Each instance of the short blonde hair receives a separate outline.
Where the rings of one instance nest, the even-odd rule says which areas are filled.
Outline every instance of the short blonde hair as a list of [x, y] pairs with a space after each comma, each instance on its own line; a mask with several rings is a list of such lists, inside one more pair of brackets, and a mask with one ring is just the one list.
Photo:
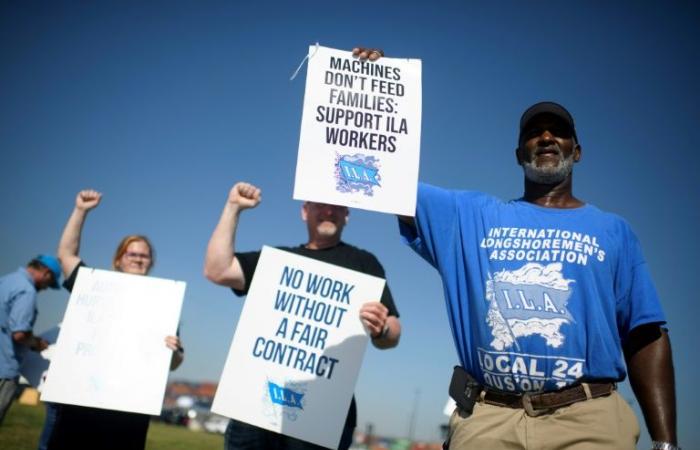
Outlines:
[[113, 258], [112, 265], [112, 269], [119, 271], [118, 261], [121, 259], [126, 252], [129, 245], [134, 242], [144, 242], [148, 246], [151, 258], [150, 263], [148, 267], [148, 272], [152, 269], [155, 264], [155, 250], [149, 239], [145, 236], [141, 235], [128, 235], [122, 239], [117, 248]]

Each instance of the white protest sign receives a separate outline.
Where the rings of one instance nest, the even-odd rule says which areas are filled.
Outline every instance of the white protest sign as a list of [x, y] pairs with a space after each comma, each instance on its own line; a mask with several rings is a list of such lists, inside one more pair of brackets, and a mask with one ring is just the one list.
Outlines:
[[317, 46], [310, 46], [302, 120], [293, 198], [410, 216], [415, 215], [419, 163], [422, 95], [421, 90], [421, 61], [416, 59], [382, 58], [375, 62], [361, 61], [348, 52]]
[[65, 314], [42, 393], [42, 400], [54, 402], [155, 415], [160, 414], [172, 353], [166, 346], [164, 340], [167, 335], [176, 335], [186, 282], [86, 268], [80, 268]]
[[27, 383], [40, 391], [42, 390], [46, 373], [48, 369], [51, 357], [55, 348], [55, 344], [60, 331], [60, 323], [50, 329], [38, 335], [45, 340], [51, 345], [40, 353], [32, 351], [29, 351], [25, 354], [20, 367], [20, 374]]
[[330, 448], [337, 448], [341, 435], [368, 340], [367, 334], [359, 318], [359, 309], [364, 302], [381, 299], [385, 280], [269, 247], [264, 246], [241, 314], [212, 407], [213, 412], [266, 429]]

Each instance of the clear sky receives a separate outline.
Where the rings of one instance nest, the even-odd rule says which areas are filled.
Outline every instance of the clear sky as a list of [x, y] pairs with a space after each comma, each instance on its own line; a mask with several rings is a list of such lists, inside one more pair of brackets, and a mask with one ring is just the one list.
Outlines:
[[[299, 213], [300, 204], [291, 198], [303, 99], [305, 70], [293, 83], [288, 79], [312, 43], [348, 50], [357, 45], [383, 47], [388, 56], [421, 58], [423, 62], [423, 110], [420, 180], [447, 187], [482, 190], [505, 199], [521, 196], [523, 175], [514, 158], [519, 116], [526, 107], [539, 100], [556, 100], [573, 113], [584, 154], [575, 169], [574, 190], [579, 198], [626, 217], [638, 234], [668, 316], [677, 372], [680, 442], [686, 448], [700, 447], [700, 431], [692, 418], [700, 399], [695, 382], [699, 370], [697, 324], [699, 313], [694, 280], [698, 275], [699, 156], [696, 141], [700, 119], [699, 8], [695, 2], [577, 2], [571, 1], [425, 2], [403, 1], [303, 2], [124, 1], [116, 2], [0, 2], [0, 200], [0, 273], [10, 272], [39, 252], [54, 252], [78, 190], [90, 187], [104, 192], [102, 204], [88, 217], [80, 254], [89, 265], [107, 269], [118, 240], [129, 233], [150, 235], [158, 253], [153, 275], [188, 281], [181, 328], [187, 359], [173, 377], [194, 380], [218, 380], [243, 302], [229, 291], [208, 282], [201, 276], [205, 246], [232, 184], [242, 179], [262, 187], [264, 202], [242, 218], [237, 242], [239, 250], [304, 242], [306, 235]], [[451, 370], [457, 360], [449, 332], [440, 282], [435, 271], [400, 243], [395, 217], [354, 209], [343, 239], [375, 253], [383, 264], [405, 328], [399, 348], [385, 352], [369, 348], [357, 387], [360, 427], [371, 421], [380, 433], [399, 436], [408, 434], [412, 409], [417, 403], [416, 436], [437, 439]], [[60, 321], [69, 295], [64, 291], [40, 294], [38, 332]], [[645, 431], [639, 448], [650, 447]], [[625, 386], [624, 397], [634, 399]]]

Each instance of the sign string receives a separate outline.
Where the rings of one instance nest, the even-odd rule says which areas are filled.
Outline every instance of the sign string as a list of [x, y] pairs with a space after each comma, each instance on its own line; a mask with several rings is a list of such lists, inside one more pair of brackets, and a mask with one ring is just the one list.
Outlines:
[[315, 48], [312, 54], [307, 54], [302, 60], [299, 65], [290, 78], [290, 81], [293, 81], [296, 77], [306, 61], [310, 58], [313, 57], [318, 50], [319, 46], [319, 45], [318, 41], [317, 43], [316, 41]]

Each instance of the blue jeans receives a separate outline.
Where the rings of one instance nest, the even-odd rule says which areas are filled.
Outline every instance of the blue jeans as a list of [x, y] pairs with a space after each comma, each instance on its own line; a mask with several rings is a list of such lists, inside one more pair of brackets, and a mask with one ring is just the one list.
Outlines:
[[40, 438], [38, 450], [47, 450], [50, 438], [54, 428], [61, 406], [58, 404], [49, 402], [45, 402], [46, 414], [44, 424]]

